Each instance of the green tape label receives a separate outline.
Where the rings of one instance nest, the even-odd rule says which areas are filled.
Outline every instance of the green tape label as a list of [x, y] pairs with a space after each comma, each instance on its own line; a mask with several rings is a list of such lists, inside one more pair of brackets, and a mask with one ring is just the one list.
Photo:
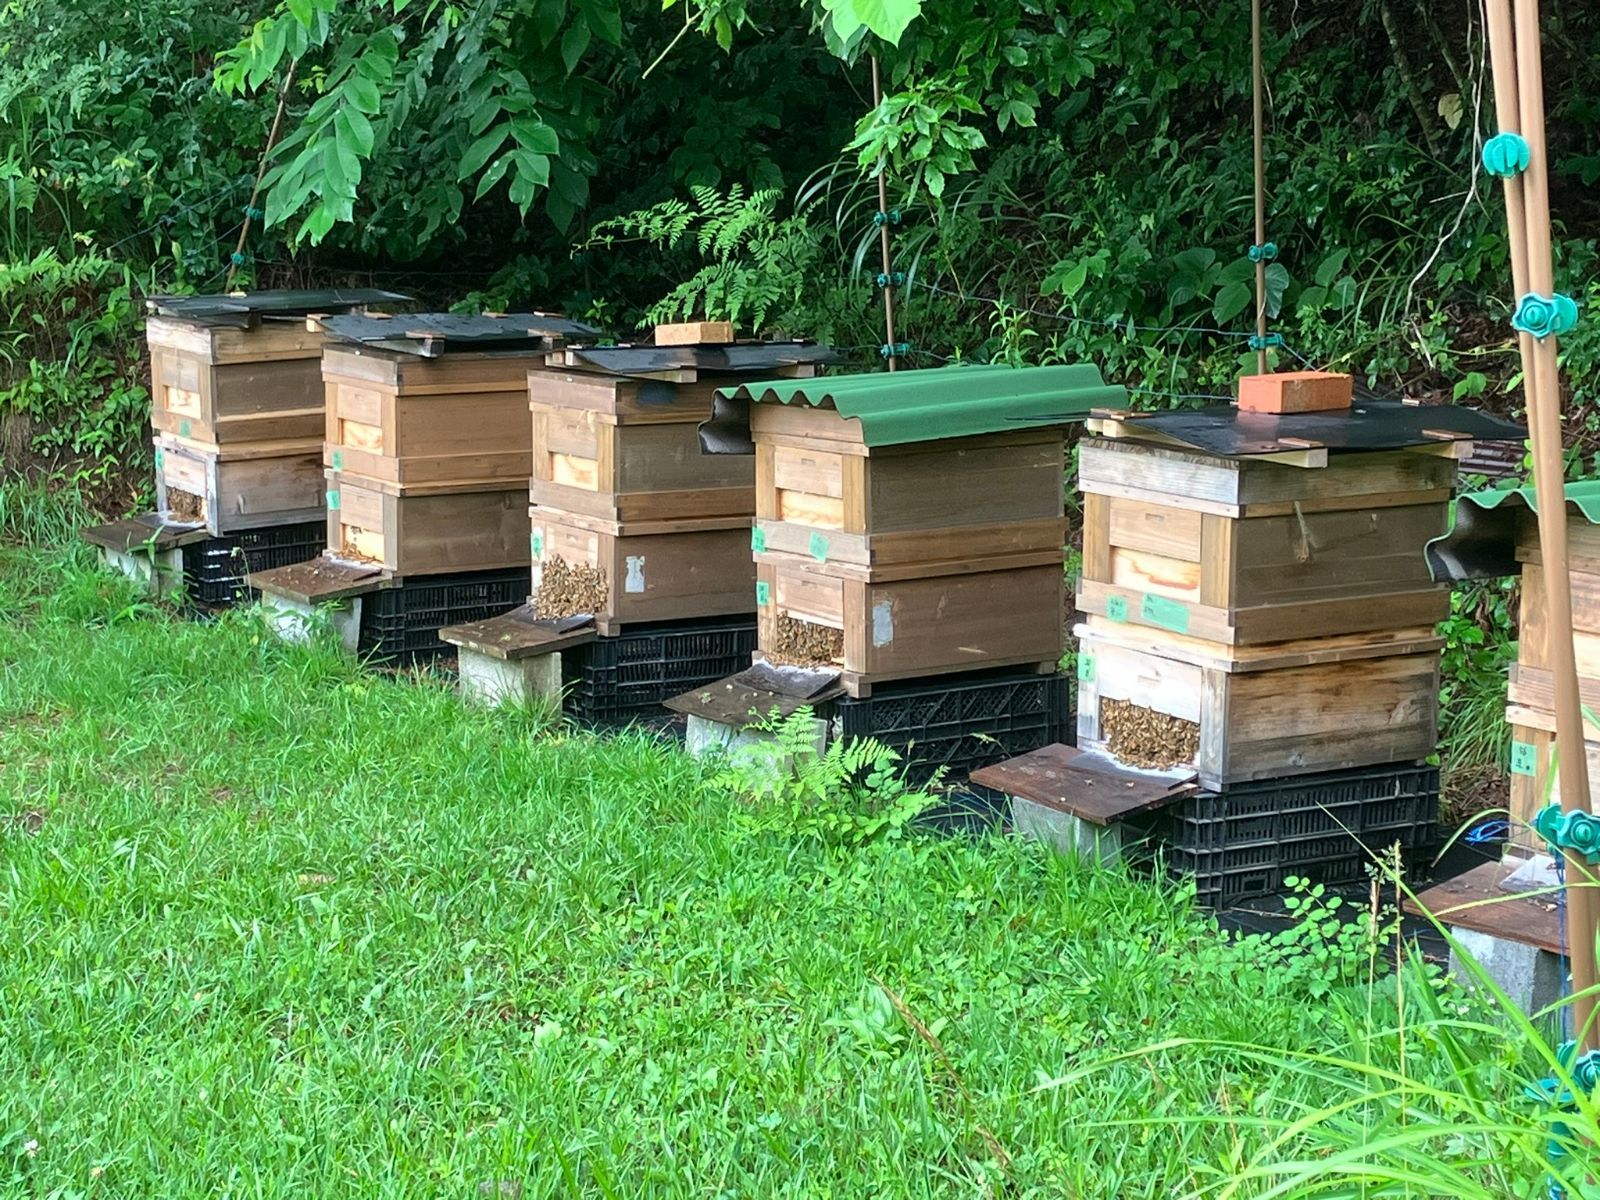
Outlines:
[[766, 607], [770, 602], [770, 586], [768, 582], [764, 581], [758, 581], [756, 585], [756, 602], [759, 607]]
[[327, 509], [337, 511], [340, 507], [340, 492], [337, 490], [329, 490], [326, 494]]
[[188, 419], [180, 420], [179, 427], [179, 437], [190, 437], [192, 428], [191, 422]]
[[767, 547], [766, 534], [764, 530], [758, 527], [753, 527], [751, 534], [751, 547], [752, 551], [758, 553], [765, 552]]
[[334, 470], [343, 470], [344, 466], [344, 456], [342, 451], [334, 451], [331, 456], [331, 465]]
[[1110, 620], [1118, 622], [1126, 622], [1128, 618], [1128, 602], [1126, 598], [1121, 596], [1112, 596], [1107, 598], [1107, 615]]
[[1513, 774], [1531, 777], [1537, 774], [1537, 756], [1535, 746], [1531, 743], [1513, 740], [1511, 748], [1510, 769]]
[[1080, 652], [1077, 659], [1076, 669], [1077, 679], [1081, 682], [1092, 682], [1095, 677], [1095, 660], [1093, 655]]
[[159, 470], [164, 468], [166, 457], [164, 451], [158, 449], [155, 453], [155, 467]]
[[1148, 624], [1182, 634], [1187, 633], [1189, 626], [1189, 612], [1187, 606], [1181, 602], [1154, 595], [1145, 595], [1142, 600], [1140, 608], [1140, 619]]
[[533, 560], [542, 560], [542, 556], [544, 547], [544, 536], [542, 530], [537, 529], [532, 532], [530, 539], [530, 547]]
[[827, 538], [819, 533], [813, 532], [810, 536], [808, 546], [810, 554], [817, 562], [826, 562], [830, 543]]

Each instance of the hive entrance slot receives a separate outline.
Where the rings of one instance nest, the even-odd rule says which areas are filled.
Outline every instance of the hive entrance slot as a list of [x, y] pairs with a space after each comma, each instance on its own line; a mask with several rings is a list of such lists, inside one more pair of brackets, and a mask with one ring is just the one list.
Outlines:
[[166, 501], [168, 513], [179, 520], [194, 521], [204, 520], [206, 515], [204, 500], [194, 493], [168, 485], [166, 492]]
[[1122, 763], [1141, 768], [1162, 770], [1192, 764], [1198, 755], [1200, 730], [1197, 723], [1171, 716], [1127, 701], [1103, 699], [1100, 711], [1101, 726], [1108, 750]]

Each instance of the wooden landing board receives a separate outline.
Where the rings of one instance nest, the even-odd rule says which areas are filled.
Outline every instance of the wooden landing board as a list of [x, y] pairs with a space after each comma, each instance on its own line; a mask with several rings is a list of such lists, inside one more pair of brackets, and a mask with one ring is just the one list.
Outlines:
[[158, 514], [146, 514], [80, 530], [80, 536], [90, 544], [119, 553], [160, 553], [210, 538], [212, 534], [201, 524], [163, 522]]
[[440, 640], [501, 660], [511, 662], [576, 647], [594, 641], [598, 635], [592, 617], [574, 617], [557, 620], [540, 620], [531, 605], [526, 605], [498, 617], [441, 628], [438, 634]]
[[349, 562], [327, 555], [302, 563], [250, 574], [245, 581], [250, 587], [308, 605], [331, 602], [399, 585], [400, 580], [376, 565]]
[[1444, 925], [1466, 929], [1541, 949], [1557, 955], [1564, 953], [1560, 932], [1560, 918], [1555, 895], [1521, 896], [1505, 891], [1501, 885], [1517, 864], [1512, 860], [1485, 864], [1403, 901], [1406, 913], [1434, 917]]
[[1093, 825], [1107, 826], [1168, 805], [1193, 790], [1193, 775], [1180, 779], [1124, 768], [1105, 759], [1062, 744], [1057, 744], [972, 772], [969, 782], [1070, 814]]
[[780, 668], [759, 662], [750, 669], [723, 680], [694, 689], [664, 702], [665, 708], [684, 715], [700, 717], [741, 730], [775, 712], [783, 718], [803, 707], [821, 704], [838, 697], [844, 690], [837, 672], [796, 668]]

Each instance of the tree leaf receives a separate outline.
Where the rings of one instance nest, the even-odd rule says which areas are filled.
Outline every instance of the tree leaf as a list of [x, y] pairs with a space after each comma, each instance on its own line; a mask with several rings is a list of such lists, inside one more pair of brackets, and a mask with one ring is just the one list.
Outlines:
[[364, 113], [377, 113], [381, 106], [379, 90], [373, 81], [359, 74], [351, 74], [345, 82], [342, 90], [345, 100]]
[[480, 171], [489, 160], [500, 148], [504, 142], [509, 129], [508, 124], [502, 123], [480, 137], [467, 150], [459, 163], [457, 180], [466, 179]]
[[560, 141], [555, 131], [543, 122], [531, 117], [515, 117], [510, 123], [514, 137], [522, 148], [544, 155], [558, 154], [560, 150]]
[[562, 60], [569, 74], [574, 70], [590, 43], [592, 34], [590, 27], [585, 23], [573, 23], [562, 38], [561, 51]]
[[369, 155], [373, 149], [374, 137], [372, 126], [366, 116], [353, 107], [346, 106], [340, 109], [335, 117], [335, 129], [340, 140], [352, 147], [356, 155], [363, 158]]
[[1274, 262], [1267, 265], [1265, 273], [1265, 293], [1267, 310], [1270, 316], [1278, 316], [1282, 303], [1291, 281], [1289, 273], [1281, 263]]
[[1225, 284], [1216, 294], [1214, 299], [1213, 314], [1215, 321], [1220, 325], [1225, 325], [1233, 320], [1248, 307], [1253, 297], [1252, 290], [1246, 283], [1235, 281]]

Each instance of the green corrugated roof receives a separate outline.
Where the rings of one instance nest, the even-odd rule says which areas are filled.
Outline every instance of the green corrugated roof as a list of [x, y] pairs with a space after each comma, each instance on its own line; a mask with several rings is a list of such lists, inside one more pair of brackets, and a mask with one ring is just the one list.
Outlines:
[[738, 415], [728, 407], [736, 402], [831, 405], [844, 417], [860, 421], [866, 446], [884, 446], [1066, 423], [1085, 418], [1094, 407], [1126, 408], [1128, 392], [1122, 387], [1107, 384], [1092, 363], [1041, 367], [961, 366], [804, 379], [783, 379], [718, 389], [718, 415], [701, 428], [708, 446], [722, 434], [733, 434]]
[[[1427, 544], [1429, 566], [1436, 580], [1455, 580], [1498, 577], [1518, 573], [1521, 565], [1515, 561], [1516, 513], [1521, 508], [1537, 511], [1535, 490], [1531, 487], [1499, 489], [1461, 495], [1453, 507], [1452, 529], [1447, 534]], [[1565, 485], [1565, 501], [1570, 517], [1575, 514], [1590, 524], [1600, 524], [1600, 480], [1584, 480]]]

